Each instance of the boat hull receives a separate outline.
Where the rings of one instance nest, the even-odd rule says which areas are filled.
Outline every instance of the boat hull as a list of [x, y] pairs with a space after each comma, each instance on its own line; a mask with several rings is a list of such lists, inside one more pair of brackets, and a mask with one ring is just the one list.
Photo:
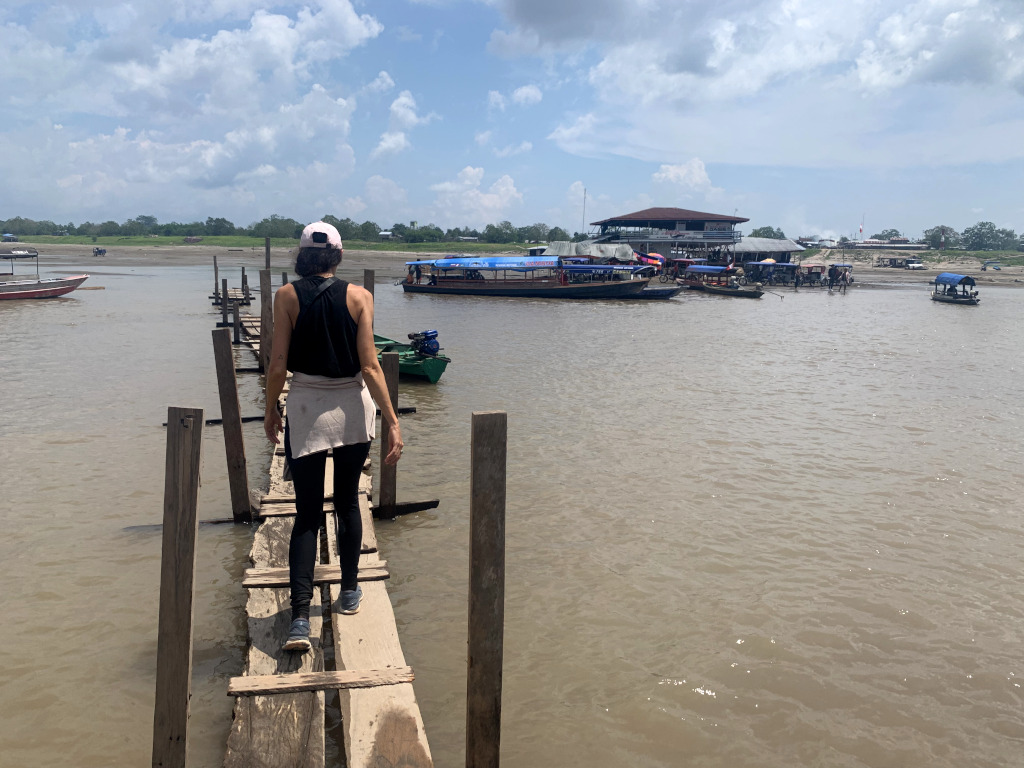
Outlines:
[[650, 282], [646, 279], [625, 281], [616, 281], [561, 285], [555, 282], [536, 285], [520, 285], [498, 284], [489, 285], [485, 282], [475, 281], [466, 285], [456, 285], [446, 284], [438, 285], [403, 283], [403, 292], [442, 295], [512, 297], [537, 298], [601, 299], [612, 298], [620, 298], [641, 292]]
[[956, 304], [972, 306], [977, 306], [980, 300], [976, 297], [964, 297], [960, 296], [954, 297], [938, 294], [932, 294], [932, 300], [942, 303]]
[[731, 288], [723, 286], [704, 285], [704, 291], [711, 294], [716, 295], [744, 298], [760, 298], [764, 293], [762, 290], [754, 288]]
[[668, 288], [648, 288], [636, 293], [626, 295], [621, 297], [622, 299], [637, 300], [667, 300], [679, 294], [684, 290], [684, 286], [677, 286]]
[[384, 352], [396, 352], [399, 356], [399, 375], [404, 376], [425, 379], [431, 383], [437, 383], [447, 366], [451, 362], [450, 358], [441, 355], [433, 356], [419, 354], [408, 344], [379, 336], [375, 334], [374, 339], [379, 361]]
[[25, 280], [0, 282], [0, 300], [15, 299], [37, 299], [58, 297], [70, 293], [80, 286], [90, 276], [86, 275], [79, 275], [65, 278], [54, 278], [39, 280]]

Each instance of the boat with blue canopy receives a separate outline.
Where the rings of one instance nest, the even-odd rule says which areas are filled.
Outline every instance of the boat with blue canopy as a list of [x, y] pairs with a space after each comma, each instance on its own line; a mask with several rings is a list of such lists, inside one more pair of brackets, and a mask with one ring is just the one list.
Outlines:
[[946, 303], [975, 306], [979, 304], [978, 292], [975, 290], [976, 282], [972, 277], [955, 273], [946, 272], [938, 274], [933, 282], [934, 288], [930, 298], [934, 301]]
[[[406, 262], [410, 274], [402, 284], [403, 292], [448, 295], [548, 298], [619, 298], [642, 291], [649, 283], [653, 268], [628, 264], [587, 264], [557, 256], [540, 254], [525, 256], [453, 256], [437, 259]], [[421, 275], [426, 267], [425, 283], [414, 279], [417, 269]]]

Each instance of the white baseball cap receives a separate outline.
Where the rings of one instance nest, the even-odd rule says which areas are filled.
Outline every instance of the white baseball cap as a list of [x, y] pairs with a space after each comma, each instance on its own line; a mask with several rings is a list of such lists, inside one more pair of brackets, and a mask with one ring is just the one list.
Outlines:
[[299, 248], [326, 248], [331, 247], [342, 250], [343, 246], [340, 234], [334, 226], [322, 221], [317, 221], [306, 226], [301, 234]]

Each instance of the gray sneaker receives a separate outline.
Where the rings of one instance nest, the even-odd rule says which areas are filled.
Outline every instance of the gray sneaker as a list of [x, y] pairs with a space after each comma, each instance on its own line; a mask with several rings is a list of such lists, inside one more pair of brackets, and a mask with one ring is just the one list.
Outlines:
[[309, 638], [310, 630], [310, 622], [306, 619], [294, 619], [291, 624], [288, 638], [283, 646], [283, 650], [288, 651], [295, 651], [304, 653], [312, 649], [311, 643]]
[[359, 611], [362, 595], [361, 587], [357, 585], [356, 590], [342, 590], [340, 599], [341, 607], [341, 613], [347, 615], [355, 614]]

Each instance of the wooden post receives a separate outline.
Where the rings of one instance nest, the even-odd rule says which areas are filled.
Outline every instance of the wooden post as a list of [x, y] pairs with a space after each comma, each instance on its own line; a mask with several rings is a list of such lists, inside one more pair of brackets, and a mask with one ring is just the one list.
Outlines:
[[220, 285], [219, 280], [219, 271], [217, 261], [217, 257], [214, 253], [213, 260], [215, 283], [214, 296], [219, 299], [219, 289]]
[[248, 304], [251, 300], [250, 292], [245, 268], [244, 265], [241, 269], [241, 282], [243, 295], [244, 299]]
[[288, 284], [288, 274], [285, 270], [281, 274], [282, 282], [282, 286]]
[[[273, 293], [271, 283], [271, 274], [269, 269], [260, 270], [261, 304], [261, 326], [260, 333], [259, 366], [262, 373], [266, 373], [269, 367], [274, 324], [273, 309]], [[269, 238], [267, 238], [267, 257], [269, 263]]]
[[239, 304], [236, 302], [232, 304], [233, 339], [233, 344], [237, 345], [241, 344], [241, 340], [240, 336], [241, 332], [240, 315], [240, 311]]
[[506, 467], [507, 451], [507, 414], [503, 412], [480, 412], [472, 414], [471, 460], [470, 559], [466, 768], [498, 768], [500, 742], [504, 612]]
[[226, 278], [222, 280], [221, 308], [222, 312], [222, 327], [228, 327], [228, 308], [229, 304], [228, 291], [228, 281]]
[[374, 295], [374, 291], [375, 271], [371, 269], [364, 269], [364, 288], [372, 295]]
[[268, 235], [265, 239], [265, 269], [269, 270], [271, 266], [271, 239]]
[[[380, 480], [380, 493], [378, 503], [378, 516], [385, 518], [392, 519], [396, 516], [395, 510], [397, 498], [397, 479], [396, 466], [385, 464], [385, 459], [390, 449], [387, 426], [382, 417], [381, 425]], [[398, 352], [385, 352], [382, 356], [382, 367], [392, 407], [397, 411], [398, 393], [399, 357]]]
[[[214, 352], [220, 399], [225, 447], [226, 451], [232, 511], [235, 522], [250, 522], [251, 514], [240, 408], [232, 347], [228, 328], [212, 330]], [[237, 303], [235, 303], [235, 310], [237, 318]]]
[[154, 768], [184, 768], [186, 762], [193, 638], [192, 633], [196, 539], [198, 527], [197, 514], [203, 423], [203, 409], [170, 407], [168, 411], [168, 419], [158, 633], [156, 686], [152, 764]]

